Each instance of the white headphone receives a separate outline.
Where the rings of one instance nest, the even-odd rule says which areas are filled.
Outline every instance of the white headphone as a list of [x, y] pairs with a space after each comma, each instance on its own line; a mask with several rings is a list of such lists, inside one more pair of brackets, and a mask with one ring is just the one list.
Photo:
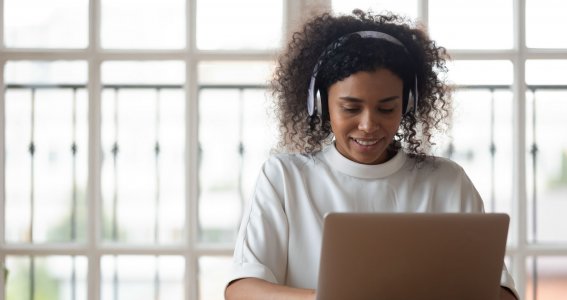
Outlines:
[[[322, 107], [319, 89], [314, 88], [318, 72], [323, 62], [322, 58], [325, 53], [334, 48], [340, 47], [347, 39], [353, 35], [357, 35], [363, 38], [369, 38], [385, 40], [389, 42], [403, 47], [404, 51], [409, 54], [407, 48], [396, 38], [388, 34], [377, 31], [360, 31], [352, 33], [339, 37], [337, 41], [328, 46], [319, 59], [314, 68], [311, 78], [308, 90], [307, 104], [307, 108], [309, 116], [312, 116], [316, 113], [321, 116], [322, 112]], [[404, 103], [404, 115], [413, 109], [415, 114], [417, 113], [418, 95], [418, 90], [417, 73], [414, 76], [414, 86], [409, 91], [407, 103]]]

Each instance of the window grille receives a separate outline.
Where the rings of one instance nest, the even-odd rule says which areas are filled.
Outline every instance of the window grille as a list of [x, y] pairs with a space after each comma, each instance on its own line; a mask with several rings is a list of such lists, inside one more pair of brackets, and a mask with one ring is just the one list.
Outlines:
[[[265, 114], [266, 69], [288, 34], [317, 5], [347, 12], [350, 5], [372, 6], [375, 11], [390, 7], [411, 17], [417, 16], [431, 29], [432, 38], [448, 48], [454, 61], [470, 61], [474, 72], [484, 79], [476, 82], [461, 82], [456, 76], [455, 102], [465, 107], [473, 100], [483, 103], [484, 113], [465, 110], [449, 130], [454, 139], [449, 143], [440, 142], [437, 154], [453, 158], [466, 169], [485, 201], [486, 211], [505, 211], [511, 214], [507, 261], [521, 295], [530, 300], [556, 299], [565, 294], [567, 285], [567, 224], [560, 213], [563, 211], [567, 184], [567, 141], [564, 136], [567, 84], [562, 73], [567, 68], [567, 48], [565, 37], [540, 34], [552, 26], [561, 29], [567, 16], [560, 0], [506, 0], [496, 4], [484, 0], [495, 9], [484, 12], [490, 33], [478, 35], [478, 27], [471, 28], [456, 21], [447, 26], [448, 20], [478, 2], [464, 2], [445, 18], [446, 12], [440, 11], [455, 1], [362, 1], [362, 0], [167, 0], [167, 1], [92, 0], [0, 0], [0, 261], [5, 275], [0, 277], [0, 299], [37, 299], [41, 295], [49, 299], [100, 300], [136, 299], [222, 299], [222, 279], [226, 276], [242, 207], [250, 194], [258, 169], [276, 138]], [[481, 61], [505, 61], [514, 72], [502, 83], [494, 67], [474, 71], [474, 65], [482, 66]], [[223, 142], [213, 135], [216, 117], [231, 118], [217, 132], [232, 132]], [[471, 127], [479, 137], [477, 145], [469, 143], [457, 131]], [[120, 12], [131, 12], [134, 4], [140, 13], [120, 19]], [[226, 166], [214, 166], [220, 150]], [[498, 41], [486, 48], [483, 45], [487, 38]], [[258, 14], [249, 7], [261, 7], [264, 13]], [[467, 37], [462, 44], [454, 34]], [[143, 65], [154, 64], [153, 72]], [[228, 20], [220, 29], [215, 24]], [[124, 180], [139, 175], [140, 180]]]

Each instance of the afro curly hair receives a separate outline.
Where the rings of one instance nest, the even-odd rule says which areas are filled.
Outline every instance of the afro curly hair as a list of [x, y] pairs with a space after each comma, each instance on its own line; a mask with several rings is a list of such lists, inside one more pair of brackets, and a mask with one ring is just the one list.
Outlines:
[[[310, 153], [318, 151], [331, 142], [333, 137], [330, 120], [324, 109], [322, 114], [309, 116], [307, 109], [308, 88], [315, 66], [319, 63], [316, 85], [321, 92], [322, 106], [326, 107], [327, 91], [331, 85], [357, 72], [364, 71], [373, 71], [383, 68], [387, 69], [401, 78], [404, 84], [404, 102], [416, 77], [419, 99], [416, 111], [404, 114], [398, 131], [390, 146], [390, 151], [396, 151], [403, 147], [405, 152], [419, 161], [423, 160], [434, 144], [432, 137], [434, 132], [445, 129], [450, 110], [450, 88], [438, 74], [447, 71], [446, 64], [448, 57], [445, 48], [437, 46], [424, 31], [403, 17], [390, 13], [383, 15], [377, 15], [369, 11], [354, 10], [352, 14], [335, 16], [330, 13], [324, 13], [314, 17], [305, 23], [300, 31], [294, 33], [287, 47], [279, 57], [274, 75], [270, 83], [280, 133], [278, 148], [286, 152]], [[405, 49], [393, 43], [376, 39], [364, 39], [355, 35], [336, 47], [329, 47], [340, 38], [359, 31], [378, 31], [393, 36], [404, 45]]]

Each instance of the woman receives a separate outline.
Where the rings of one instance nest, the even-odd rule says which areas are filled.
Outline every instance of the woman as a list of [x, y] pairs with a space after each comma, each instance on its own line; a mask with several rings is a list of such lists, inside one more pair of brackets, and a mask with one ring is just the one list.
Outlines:
[[[325, 213], [333, 212], [483, 212], [482, 199], [461, 167], [450, 160], [428, 156], [434, 131], [442, 129], [449, 112], [449, 95], [447, 87], [436, 73], [446, 71], [444, 49], [435, 45], [422, 30], [410, 27], [403, 18], [393, 15], [375, 15], [355, 10], [351, 16], [320, 15], [306, 23], [301, 31], [295, 33], [280, 59], [272, 84], [281, 131], [280, 146], [290, 153], [272, 156], [263, 166], [249, 207], [242, 222], [234, 253], [234, 271], [226, 290], [226, 299], [315, 299], [323, 220]], [[504, 267], [502, 279], [502, 299], [514, 299], [515, 288], [512, 279]]]

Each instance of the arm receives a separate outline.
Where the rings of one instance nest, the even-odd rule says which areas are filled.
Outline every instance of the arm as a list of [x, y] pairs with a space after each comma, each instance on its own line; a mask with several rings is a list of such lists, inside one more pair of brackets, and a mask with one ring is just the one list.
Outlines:
[[293, 288], [281, 285], [274, 284], [264, 280], [255, 278], [245, 278], [232, 282], [225, 291], [225, 300], [239, 300], [243, 299], [250, 300], [267, 300], [265, 299], [274, 300], [315, 300], [315, 290]]
[[[237, 300], [244, 299], [249, 300], [262, 299], [278, 300], [280, 299], [299, 300], [303, 299], [308, 300], [314, 300], [316, 295], [315, 290], [292, 288], [271, 283], [260, 279], [252, 278], [245, 278], [234, 282], [228, 286], [225, 292], [225, 300]], [[511, 291], [501, 286], [500, 295], [500, 300], [517, 300]]]

